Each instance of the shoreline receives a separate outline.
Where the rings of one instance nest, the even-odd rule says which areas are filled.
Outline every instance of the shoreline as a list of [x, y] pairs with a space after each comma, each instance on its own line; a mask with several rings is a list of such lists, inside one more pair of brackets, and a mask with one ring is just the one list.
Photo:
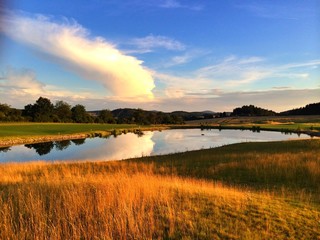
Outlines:
[[113, 135], [115, 136], [124, 133], [128, 133], [130, 132], [140, 134], [145, 131], [157, 131], [175, 129], [195, 129], [208, 130], [212, 129], [225, 130], [247, 130], [255, 132], [266, 131], [280, 132], [286, 134], [305, 134], [311, 137], [320, 137], [320, 131], [302, 130], [297, 130], [281, 128], [268, 128], [254, 125], [248, 126], [222, 125], [199, 125], [187, 124], [185, 125], [173, 125], [155, 126], [151, 126], [132, 128], [113, 129], [101, 131], [101, 130], [87, 132], [83, 132], [67, 134], [60, 134], [32, 136], [10, 137], [6, 137], [0, 138], [0, 148], [4, 148], [19, 145], [41, 143], [54, 141], [58, 141], [80, 139], [90, 138], [97, 137], [107, 137]]
[[18, 137], [4, 137], [2, 140], [0, 137], [0, 148], [4, 148], [18, 145], [31, 144], [41, 143], [53, 141], [58, 141], [80, 139], [90, 138], [97, 137], [105, 137], [113, 135], [119, 135], [123, 133], [128, 133], [130, 132], [139, 134], [145, 131], [157, 131], [175, 129], [196, 129], [207, 130], [211, 129], [228, 130], [247, 130], [255, 132], [266, 131], [273, 131], [277, 132], [286, 133], [305, 134], [311, 137], [320, 137], [320, 132], [316, 131], [301, 130], [299, 131], [289, 129], [285, 129], [267, 128], [256, 126], [227, 126], [193, 125], [178, 125], [174, 126], [158, 126], [142, 127], [131, 129], [113, 129], [106, 131], [95, 131], [83, 133], [79, 133], [58, 135], [30, 136]]
[[130, 132], [139, 134], [145, 131], [159, 131], [163, 130], [170, 129], [169, 127], [165, 126], [154, 127], [150, 126], [151, 127], [132, 128], [126, 129], [113, 129], [105, 131], [95, 131], [84, 133], [65, 134], [53, 135], [34, 136], [12, 137], [8, 137], [0, 138], [0, 148], [12, 147], [13, 146], [28, 144], [32, 144], [56, 141], [70, 140], [90, 138], [97, 137], [107, 137], [113, 135], [119, 135], [123, 133], [128, 133]]

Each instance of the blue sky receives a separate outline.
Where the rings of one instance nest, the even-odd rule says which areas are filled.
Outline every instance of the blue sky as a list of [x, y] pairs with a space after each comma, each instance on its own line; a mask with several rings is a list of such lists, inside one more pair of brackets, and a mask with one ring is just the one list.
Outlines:
[[73, 104], [83, 104], [90, 110], [108, 108], [130, 107], [165, 111], [182, 110], [195, 111], [199, 110], [232, 111], [233, 108], [247, 104], [252, 104], [277, 111], [281, 111], [320, 101], [320, 27], [320, 0], [246, 1], [218, 1], [200, 0], [194, 1], [172, 0], [121, 0], [77, 0], [61, 1], [12, 0], [5, 3], [1, 23], [0, 103], [7, 103], [14, 107], [21, 107], [36, 100], [40, 96], [49, 97], [52, 101], [63, 100]]

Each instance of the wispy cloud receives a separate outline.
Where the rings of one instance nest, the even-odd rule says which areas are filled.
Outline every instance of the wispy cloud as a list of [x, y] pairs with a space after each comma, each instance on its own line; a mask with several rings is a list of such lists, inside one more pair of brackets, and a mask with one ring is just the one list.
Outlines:
[[155, 86], [154, 81], [149, 70], [142, 66], [142, 62], [136, 58], [125, 54], [118, 50], [116, 46], [112, 44], [100, 37], [91, 37], [88, 31], [80, 25], [74, 21], [65, 20], [60, 23], [46, 16], [41, 15], [33, 16], [28, 16], [9, 13], [3, 21], [6, 27], [1, 29], [3, 33], [11, 38], [47, 55], [49, 59], [74, 72], [85, 79], [96, 81], [103, 84], [106, 88], [107, 92], [114, 96], [123, 97], [134, 97], [144, 99], [153, 97], [152, 90]]
[[200, 95], [189, 95], [178, 98], [163, 98], [153, 106], [159, 109], [164, 107], [166, 111], [184, 110], [189, 111], [201, 110], [224, 111], [230, 111], [239, 106], [252, 104], [261, 107], [279, 112], [303, 106], [310, 103], [319, 102], [319, 96], [320, 88], [316, 88], [314, 89], [280, 89], [260, 91], [222, 91], [220, 90], [217, 92], [213, 89], [211, 94], [204, 97], [200, 91]]
[[234, 87], [238, 85], [247, 84], [258, 80], [266, 77], [270, 75], [269, 71], [260, 65], [262, 63], [266, 60], [256, 56], [244, 58], [239, 58], [235, 56], [229, 56], [220, 62], [216, 64], [207, 66], [199, 69], [196, 72], [197, 77], [208, 78], [224, 84], [225, 87]]
[[160, 1], [160, 2], [159, 6], [163, 8], [169, 8], [174, 9], [179, 8], [183, 8], [191, 10], [199, 11], [203, 9], [203, 7], [202, 5], [198, 5], [194, 4], [193, 5], [189, 4], [182, 4], [180, 1], [176, 0], [163, 0], [165, 1]]
[[307, 8], [303, 2], [293, 3], [289, 5], [287, 4], [282, 4], [280, 0], [279, 2], [262, 3], [243, 4], [239, 4], [235, 6], [238, 8], [249, 12], [255, 16], [263, 18], [275, 19], [279, 19], [294, 20], [307, 18], [309, 17], [313, 17], [317, 15], [316, 8], [318, 6], [314, 6], [315, 9]]
[[133, 46], [137, 49], [132, 51], [135, 51], [141, 53], [145, 53], [154, 51], [156, 49], [164, 49], [172, 51], [180, 51], [185, 50], [186, 46], [182, 43], [176, 40], [169, 37], [164, 36], [160, 36], [148, 35], [148, 36], [141, 38], [135, 38], [130, 41], [129, 40], [129, 45]]
[[190, 62], [198, 58], [202, 57], [212, 52], [210, 51], [206, 51], [197, 49], [193, 49], [189, 50], [188, 48], [183, 54], [174, 56], [171, 59], [167, 60], [165, 64], [162, 65], [165, 67], [172, 67], [185, 64]]
[[[255, 56], [241, 58], [236, 56], [229, 56], [214, 64], [203, 67], [193, 71], [186, 72], [183, 74], [178, 75], [174, 73], [166, 73], [154, 72], [153, 77], [163, 84], [164, 93], [167, 97], [178, 98], [183, 98], [187, 96], [216, 97], [218, 92], [210, 89], [220, 89], [223, 91], [242, 91], [258, 89], [274, 89], [285, 85], [293, 87], [303, 88], [308, 82], [310, 88], [316, 87], [312, 75], [312, 71], [316, 71], [316, 67], [320, 66], [319, 60], [311, 60], [306, 62], [296, 63], [291, 63], [280, 65], [276, 65], [268, 63], [267, 59]], [[157, 96], [161, 96], [159, 93]]]

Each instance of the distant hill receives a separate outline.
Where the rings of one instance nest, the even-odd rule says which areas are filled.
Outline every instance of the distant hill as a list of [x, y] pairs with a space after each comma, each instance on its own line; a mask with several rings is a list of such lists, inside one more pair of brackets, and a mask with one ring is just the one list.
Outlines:
[[309, 104], [303, 107], [286, 111], [280, 113], [280, 115], [320, 115], [320, 102], [316, 103]]

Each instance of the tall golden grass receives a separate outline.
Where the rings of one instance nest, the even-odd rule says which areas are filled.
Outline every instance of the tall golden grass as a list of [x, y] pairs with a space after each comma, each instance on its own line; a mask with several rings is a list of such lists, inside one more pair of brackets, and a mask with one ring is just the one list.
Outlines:
[[0, 165], [0, 239], [317, 239], [320, 235], [320, 230], [319, 226], [320, 214], [319, 208], [305, 202], [298, 202], [276, 196], [269, 193], [255, 192], [244, 189], [227, 187], [220, 182], [201, 180], [190, 177], [180, 177], [168, 174], [164, 167], [162, 175], [154, 173], [160, 169], [153, 163], [117, 162], [102, 163], [87, 162], [70, 164], [64, 163], [51, 164], [43, 163], [17, 164]]

